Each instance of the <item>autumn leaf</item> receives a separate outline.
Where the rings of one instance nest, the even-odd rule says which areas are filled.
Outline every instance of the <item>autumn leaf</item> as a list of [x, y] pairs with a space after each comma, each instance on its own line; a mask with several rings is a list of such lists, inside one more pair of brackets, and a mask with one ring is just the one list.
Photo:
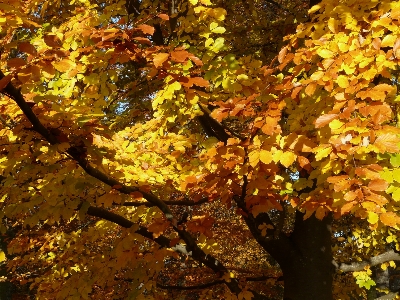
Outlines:
[[186, 61], [189, 56], [190, 58], [191, 54], [185, 50], [177, 50], [172, 52], [171, 53], [171, 58], [173, 61], [182, 63]]
[[142, 25], [138, 25], [137, 28], [139, 29], [145, 34], [153, 35], [155, 30], [154, 27], [146, 24], [140, 24]]
[[27, 42], [22, 42], [18, 44], [18, 49], [23, 52], [27, 53], [31, 55], [36, 55], [37, 52], [36, 49], [31, 43]]
[[392, 212], [388, 212], [380, 214], [380, 219], [382, 223], [388, 226], [393, 227], [398, 226], [396, 225], [400, 223], [400, 218], [396, 213]]
[[268, 164], [272, 162], [272, 155], [270, 151], [262, 150], [261, 149], [259, 156], [259, 158], [263, 163]]
[[165, 20], [169, 20], [169, 16], [165, 14], [158, 14], [157, 16], [162, 19]]
[[317, 118], [315, 122], [315, 126], [316, 128], [320, 128], [328, 124], [332, 121], [336, 119], [339, 116], [336, 114], [325, 114]]
[[50, 34], [49, 35], [45, 35], [43, 39], [47, 46], [55, 48], [59, 48], [61, 45], [62, 44], [60, 39], [56, 36], [58, 35]]
[[24, 59], [20, 58], [13, 58], [7, 61], [7, 66], [10, 68], [19, 68], [25, 65], [26, 65], [26, 63]]
[[387, 133], [378, 136], [374, 143], [374, 144], [378, 149], [380, 153], [386, 153], [384, 152], [395, 153], [399, 151], [398, 143], [399, 145], [400, 140], [395, 134]]
[[161, 67], [164, 62], [168, 59], [169, 55], [168, 53], [158, 53], [160, 54], [156, 54], [153, 59], [153, 62], [156, 68], [157, 66], [157, 68]]
[[291, 165], [293, 164], [293, 163], [296, 159], [296, 155], [292, 152], [284, 152], [280, 157], [279, 161], [280, 161], [281, 164], [287, 168]]
[[382, 179], [374, 179], [373, 181], [372, 179], [368, 185], [368, 186], [371, 190], [378, 191], [384, 191], [388, 188], [389, 184], [388, 182]]

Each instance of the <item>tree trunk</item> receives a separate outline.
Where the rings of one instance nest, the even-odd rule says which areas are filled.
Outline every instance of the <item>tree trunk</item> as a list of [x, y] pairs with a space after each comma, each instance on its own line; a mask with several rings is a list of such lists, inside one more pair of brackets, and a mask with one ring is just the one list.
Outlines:
[[289, 238], [289, 247], [279, 247], [281, 251], [269, 251], [273, 257], [277, 260], [280, 265], [283, 272], [284, 282], [284, 300], [312, 300], [316, 299], [333, 300], [332, 295], [332, 287], [334, 268], [332, 262], [333, 258], [331, 248], [331, 226], [332, 216], [325, 217], [322, 221], [317, 219], [314, 215], [303, 221], [303, 214], [298, 212], [296, 215], [295, 227], [293, 232]]

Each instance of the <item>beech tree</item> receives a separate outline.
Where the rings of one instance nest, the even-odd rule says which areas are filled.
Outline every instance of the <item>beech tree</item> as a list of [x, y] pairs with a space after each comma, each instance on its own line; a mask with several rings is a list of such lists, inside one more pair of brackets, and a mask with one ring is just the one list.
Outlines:
[[[398, 287], [393, 276], [399, 256], [400, 146], [399, 111], [400, 1], [340, 0], [256, 0], [252, 1], [194, 0], [77, 0], [65, 1], [1, 0], [0, 5], [0, 93], [0, 142], [1, 268], [2, 281], [10, 282], [40, 299], [240, 299], [395, 299]], [[10, 286], [0, 283], [1, 292]]]

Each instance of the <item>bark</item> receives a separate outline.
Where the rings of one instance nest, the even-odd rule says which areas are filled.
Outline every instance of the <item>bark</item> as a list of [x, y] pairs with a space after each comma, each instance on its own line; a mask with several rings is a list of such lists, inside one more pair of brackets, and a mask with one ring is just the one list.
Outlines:
[[290, 238], [297, 253], [288, 260], [280, 257], [278, 261], [282, 268], [284, 276], [284, 300], [321, 299], [328, 300], [332, 299], [332, 285], [334, 269], [332, 263], [331, 238], [331, 217], [327, 217], [321, 221], [314, 216], [312, 216], [306, 220], [303, 220], [303, 215], [298, 213], [296, 217], [295, 228]]
[[331, 230], [330, 226], [332, 221], [332, 216], [325, 217], [322, 221], [317, 219], [314, 215], [305, 220], [302, 213], [297, 212], [296, 216], [295, 227], [290, 237], [280, 234], [278, 238], [266, 241], [258, 240], [264, 248], [279, 264], [283, 272], [284, 284], [284, 300], [293, 300], [316, 299], [332, 300], [332, 287], [334, 268], [332, 263], [331, 238]]

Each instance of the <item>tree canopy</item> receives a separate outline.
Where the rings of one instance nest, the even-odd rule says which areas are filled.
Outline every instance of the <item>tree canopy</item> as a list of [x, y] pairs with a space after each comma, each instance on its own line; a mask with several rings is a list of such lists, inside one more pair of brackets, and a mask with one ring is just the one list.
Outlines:
[[395, 299], [399, 285], [395, 278], [399, 247], [400, 205], [400, 130], [399, 125], [400, 1], [340, 0], [307, 1], [303, 0], [164, 0], [76, 0], [66, 1], [0, 0], [0, 214], [2, 281], [12, 282], [15, 289], [42, 299], [341, 299]]

